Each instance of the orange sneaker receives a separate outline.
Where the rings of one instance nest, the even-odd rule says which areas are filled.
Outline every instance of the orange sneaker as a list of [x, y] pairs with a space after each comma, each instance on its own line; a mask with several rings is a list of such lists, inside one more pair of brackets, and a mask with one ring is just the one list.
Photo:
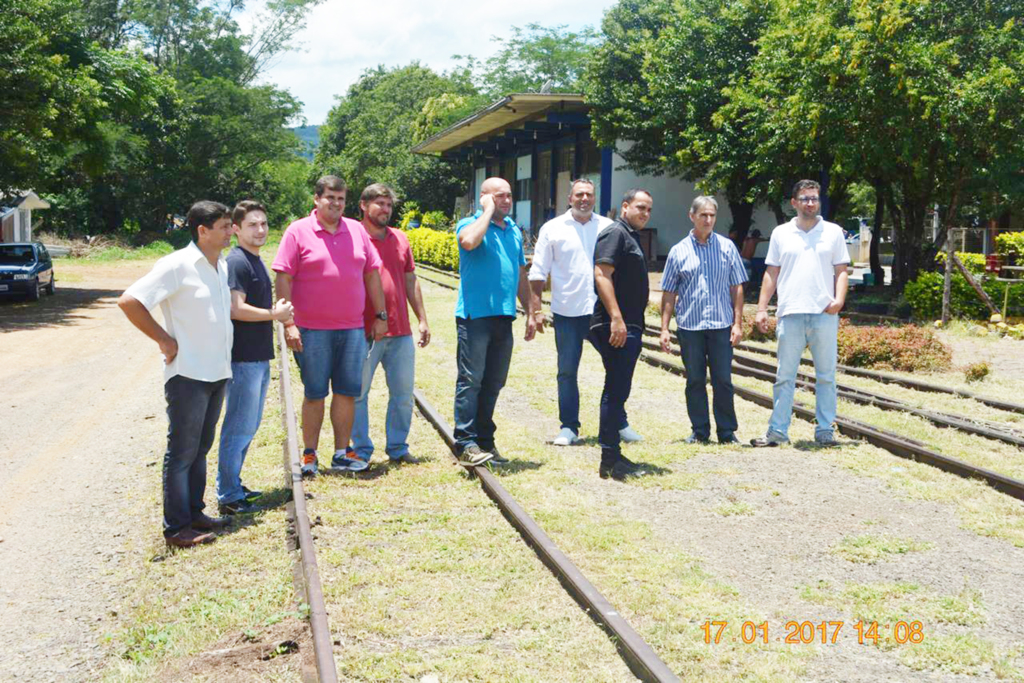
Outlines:
[[318, 469], [316, 451], [311, 449], [305, 449], [301, 457], [301, 474], [305, 477], [312, 477], [317, 475]]

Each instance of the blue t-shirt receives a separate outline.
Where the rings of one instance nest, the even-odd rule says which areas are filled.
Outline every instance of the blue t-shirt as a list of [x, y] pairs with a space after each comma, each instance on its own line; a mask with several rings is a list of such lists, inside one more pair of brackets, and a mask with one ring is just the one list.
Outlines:
[[[493, 316], [515, 316], [520, 268], [526, 265], [521, 230], [510, 217], [505, 217], [502, 226], [492, 221], [481, 242], [475, 250], [468, 251], [459, 246], [460, 264], [460, 279], [458, 300], [455, 312], [456, 318], [469, 319]], [[463, 219], [456, 225], [456, 234], [479, 218], [482, 212], [478, 210], [474, 215]]]

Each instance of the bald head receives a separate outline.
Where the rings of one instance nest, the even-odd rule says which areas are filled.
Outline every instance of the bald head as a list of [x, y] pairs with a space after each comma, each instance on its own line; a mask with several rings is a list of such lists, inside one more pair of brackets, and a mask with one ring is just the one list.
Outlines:
[[501, 221], [511, 213], [512, 205], [512, 197], [510, 184], [505, 180], [499, 177], [493, 177], [485, 180], [481, 186], [480, 192], [481, 206], [485, 208], [484, 198], [489, 197], [493, 200], [494, 208], [494, 213], [491, 220]]

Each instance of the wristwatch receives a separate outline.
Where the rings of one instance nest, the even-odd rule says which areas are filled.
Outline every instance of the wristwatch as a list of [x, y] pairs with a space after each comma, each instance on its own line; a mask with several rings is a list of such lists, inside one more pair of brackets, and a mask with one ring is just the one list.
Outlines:
[[388, 317], [386, 312], [387, 311], [383, 310], [376, 313], [376, 318], [379, 320], [383, 321], [387, 321]]

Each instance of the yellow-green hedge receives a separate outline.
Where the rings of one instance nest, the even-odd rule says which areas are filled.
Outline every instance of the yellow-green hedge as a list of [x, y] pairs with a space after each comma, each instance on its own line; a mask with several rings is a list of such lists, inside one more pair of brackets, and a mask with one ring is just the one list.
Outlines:
[[445, 270], [458, 271], [459, 267], [459, 251], [455, 232], [436, 230], [421, 227], [410, 230], [406, 232], [411, 248], [414, 260], [418, 263], [429, 265]]

